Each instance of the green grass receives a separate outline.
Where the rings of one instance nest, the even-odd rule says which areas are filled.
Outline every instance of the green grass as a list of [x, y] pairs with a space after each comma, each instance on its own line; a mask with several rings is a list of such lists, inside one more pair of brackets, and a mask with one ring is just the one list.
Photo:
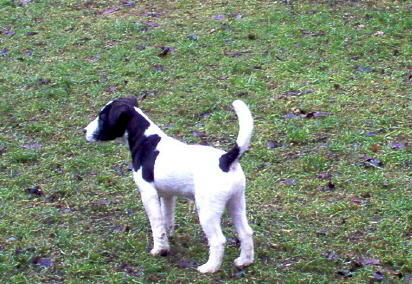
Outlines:
[[[399, 1], [284, 1], [138, 1], [132, 8], [117, 1], [43, 0], [29, 2], [0, 0], [0, 131], [0, 283], [81, 283], [85, 282], [128, 283], [166, 282], [171, 283], [232, 283], [245, 282], [268, 283], [407, 283], [412, 280], [412, 155], [411, 140], [412, 48], [410, 36], [412, 23], [410, 3]], [[207, 142], [227, 150], [236, 138], [237, 122], [229, 103], [238, 97], [246, 101], [253, 112], [256, 127], [251, 149], [241, 161], [248, 178], [248, 216], [255, 233], [256, 263], [242, 271], [235, 270], [232, 263], [239, 252], [229, 218], [222, 220], [228, 243], [222, 270], [212, 275], [200, 275], [189, 262], [203, 263], [207, 258], [207, 246], [191, 204], [184, 200], [178, 202], [176, 235], [172, 240], [172, 256], [155, 258], [148, 253], [151, 241], [149, 224], [128, 169], [129, 154], [126, 148], [113, 143], [94, 145], [86, 143], [81, 131], [107, 101], [124, 96], [137, 96], [145, 112], [169, 134], [191, 143]], [[174, 48], [166, 57], [159, 57], [162, 45]], [[28, 193], [38, 185], [44, 194]], [[318, 117], [310, 117], [316, 112], [328, 113]], [[197, 137], [194, 132], [206, 133], [206, 137]], [[274, 140], [279, 147], [267, 147]], [[114, 6], [120, 10], [108, 12]]]

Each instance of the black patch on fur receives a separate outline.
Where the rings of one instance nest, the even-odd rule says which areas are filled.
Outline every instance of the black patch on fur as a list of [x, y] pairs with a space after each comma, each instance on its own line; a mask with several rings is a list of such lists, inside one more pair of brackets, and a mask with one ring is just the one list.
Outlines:
[[132, 158], [132, 162], [134, 171], [138, 171], [142, 167], [142, 176], [145, 181], [150, 182], [154, 181], [154, 166], [156, 158], [159, 153], [156, 149], [157, 145], [162, 138], [157, 134], [146, 136], [143, 134], [150, 125], [150, 123], [144, 117], [137, 112], [134, 111], [130, 119], [127, 127], [128, 137], [128, 142], [131, 153]]
[[154, 167], [156, 159], [159, 153], [156, 149], [158, 143], [160, 142], [161, 138], [159, 135], [155, 134], [147, 137], [143, 137], [134, 142], [130, 138], [130, 132], [129, 134], [129, 141], [130, 149], [132, 154], [133, 166], [134, 171], [138, 171], [142, 167], [142, 176], [145, 181], [150, 182], [154, 182]]
[[239, 157], [240, 151], [240, 149], [236, 144], [230, 151], [222, 155], [219, 159], [219, 166], [222, 171], [227, 172], [230, 170], [230, 167], [235, 160]]

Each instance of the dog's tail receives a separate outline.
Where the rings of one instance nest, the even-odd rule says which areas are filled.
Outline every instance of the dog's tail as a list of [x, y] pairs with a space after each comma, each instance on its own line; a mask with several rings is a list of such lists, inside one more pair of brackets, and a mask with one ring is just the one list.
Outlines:
[[253, 129], [253, 118], [251, 113], [247, 105], [243, 101], [239, 100], [235, 100], [232, 104], [238, 117], [239, 123], [239, 131], [235, 146], [228, 152], [222, 155], [219, 160], [219, 166], [223, 171], [228, 172], [232, 164], [241, 157], [244, 152], [248, 149], [252, 135]]

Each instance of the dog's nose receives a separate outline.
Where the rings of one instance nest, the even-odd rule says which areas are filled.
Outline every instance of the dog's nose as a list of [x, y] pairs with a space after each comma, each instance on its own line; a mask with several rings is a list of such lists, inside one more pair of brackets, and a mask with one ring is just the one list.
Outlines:
[[87, 132], [86, 128], [83, 129], [83, 134], [86, 134]]

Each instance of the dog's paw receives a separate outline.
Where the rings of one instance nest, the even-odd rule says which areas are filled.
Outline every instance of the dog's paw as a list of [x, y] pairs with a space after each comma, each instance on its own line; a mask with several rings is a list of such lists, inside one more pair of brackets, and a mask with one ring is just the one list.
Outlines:
[[205, 264], [204, 264], [198, 267], [197, 270], [201, 273], [213, 273], [219, 270], [219, 269], [220, 268], [215, 265], [210, 265], [207, 263]]
[[237, 268], [241, 268], [240, 269], [250, 265], [253, 263], [253, 259], [247, 259], [239, 257], [236, 260], [235, 258], [234, 264]]
[[151, 255], [154, 256], [167, 256], [169, 252], [169, 249], [167, 248], [153, 248], [150, 252]]

